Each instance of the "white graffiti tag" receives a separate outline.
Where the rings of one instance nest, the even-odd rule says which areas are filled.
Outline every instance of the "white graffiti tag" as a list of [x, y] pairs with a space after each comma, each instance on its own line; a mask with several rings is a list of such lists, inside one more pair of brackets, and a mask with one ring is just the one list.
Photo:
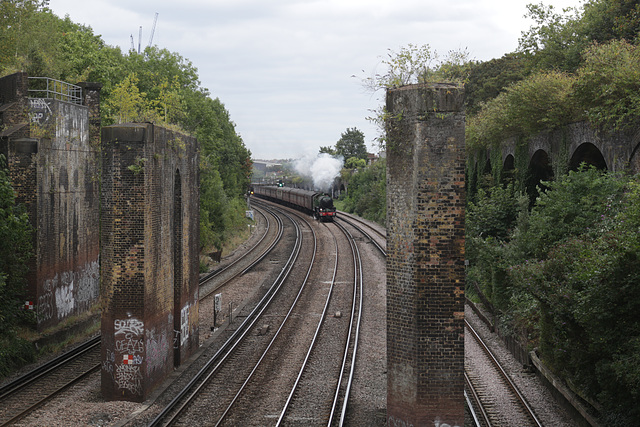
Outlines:
[[55, 295], [57, 312], [58, 319], [62, 319], [66, 317], [72, 313], [74, 308], [74, 304], [75, 300], [73, 294], [74, 284], [72, 280], [68, 285], [59, 286], [55, 291]]
[[129, 354], [133, 355], [144, 352], [144, 344], [143, 339], [144, 323], [134, 318], [130, 319], [116, 320], [114, 322], [116, 340], [115, 343], [115, 350], [121, 354]]
[[182, 308], [181, 313], [181, 336], [180, 345], [182, 345], [188, 340], [189, 336], [189, 319], [190, 307], [188, 304], [186, 307]]
[[119, 389], [127, 390], [133, 394], [138, 395], [142, 394], [142, 376], [140, 370], [140, 366], [136, 365], [120, 364], [116, 368], [116, 383]]
[[128, 334], [141, 335], [144, 330], [144, 322], [134, 318], [130, 318], [132, 319], [116, 320], [114, 321], [115, 335], [124, 334]]

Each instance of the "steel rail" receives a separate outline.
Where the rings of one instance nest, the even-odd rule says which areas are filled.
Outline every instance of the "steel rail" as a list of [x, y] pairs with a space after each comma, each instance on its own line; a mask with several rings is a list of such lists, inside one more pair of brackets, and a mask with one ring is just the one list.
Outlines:
[[[464, 393], [465, 398], [467, 402], [469, 409], [475, 424], [475, 426], [480, 427], [484, 426], [488, 427], [492, 426], [489, 416], [486, 411], [477, 392], [470, 379], [465, 368], [464, 377], [467, 388]], [[476, 405], [480, 413], [479, 415], [474, 408]], [[482, 421], [478, 418], [481, 417]]]
[[543, 426], [535, 414], [532, 407], [530, 405], [506, 372], [502, 367], [500, 363], [479, 335], [465, 318], [465, 325], [471, 333], [472, 337], [475, 339], [487, 355], [491, 362], [499, 372], [501, 376], [517, 398], [521, 405], [525, 410], [527, 417], [533, 422], [535, 426], [541, 427]]
[[0, 388], [0, 400], [14, 392], [26, 386], [32, 382], [37, 380], [68, 361], [73, 355], [90, 350], [92, 348], [100, 344], [101, 337], [97, 336], [85, 342], [79, 346], [55, 358], [50, 361], [10, 382]]
[[[386, 249], [381, 246], [374, 238], [361, 227], [357, 225], [353, 222], [346, 219], [341, 215], [339, 218], [339, 220], [348, 224], [357, 230], [361, 233], [374, 244], [374, 245], [382, 254], [385, 258], [387, 256]], [[376, 230], [365, 223], [360, 221], [357, 221], [366, 226], [367, 226], [386, 240], [386, 236], [384, 236]]]
[[279, 241], [283, 233], [283, 223], [281, 219], [277, 215], [273, 214], [273, 210], [264, 203], [258, 203], [262, 208], [271, 213], [276, 219], [280, 227], [278, 236], [264, 252], [253, 262], [240, 273], [241, 276], [245, 274], [254, 267], [266, 257], [273, 249]]
[[193, 400], [238, 346], [273, 300], [284, 282], [300, 252], [301, 242], [301, 235], [298, 225], [294, 224], [296, 228], [296, 241], [293, 249], [287, 261], [267, 293], [217, 352], [200, 370], [191, 380], [147, 426], [171, 425]]
[[260, 261], [276, 246], [283, 233], [282, 227], [283, 229], [282, 221], [278, 218], [266, 207], [261, 207], [263, 208], [256, 209], [265, 220], [266, 224], [266, 228], [265, 232], [256, 244], [244, 254], [226, 266], [216, 270], [199, 279], [199, 283], [201, 287], [206, 283], [211, 281], [221, 274], [227, 271], [236, 265], [241, 261], [247, 259], [251, 253], [257, 249], [267, 236], [271, 227], [271, 223], [261, 209], [263, 209], [273, 215], [279, 228], [278, 227], [278, 232], [270, 244], [257, 259], [251, 263], [250, 267], [245, 269], [209, 290], [201, 299], [216, 291], [234, 278], [244, 274], [252, 267], [256, 265]]
[[314, 335], [294, 383], [277, 421], [275, 426], [281, 426], [287, 411], [289, 408], [295, 392], [301, 380], [303, 374], [306, 368], [312, 352], [316, 344], [326, 316], [333, 291], [338, 270], [339, 251], [338, 250], [337, 240], [334, 235], [334, 245], [336, 254], [331, 283], [322, 313], [319, 319]]
[[[78, 347], [56, 358], [42, 367], [23, 376], [4, 387], [0, 402], [4, 402], [18, 395], [29, 386], [34, 387], [38, 387], [38, 381], [44, 381], [48, 375], [51, 375], [57, 371], [62, 370], [84, 356], [91, 356], [91, 352], [95, 353], [96, 347], [100, 347], [100, 337], [91, 339]], [[79, 375], [74, 375], [72, 379], [59, 386], [52, 387], [48, 390], [44, 387], [36, 388], [36, 393], [40, 392], [40, 395], [36, 395], [30, 402], [26, 397], [22, 403], [25, 404], [12, 413], [8, 414], [4, 413], [6, 418], [0, 418], [0, 425], [4, 426], [15, 422], [36, 409], [44, 403], [95, 371], [100, 368], [100, 363], [93, 365], [90, 369], [86, 370]]]
[[340, 211], [340, 215], [339, 218], [348, 218], [351, 220], [363, 225], [363, 226], [368, 228], [370, 229], [376, 234], [383, 239], [386, 240], [386, 233], [383, 233], [376, 228], [371, 226], [371, 225], [366, 222], [361, 218], [357, 216]]
[[[216, 427], [221, 424], [235, 403], [239, 398], [245, 389], [247, 385], [273, 346], [276, 340], [292, 315], [293, 311], [306, 288], [317, 253], [317, 237], [315, 232], [306, 219], [303, 219], [312, 231], [314, 247], [311, 260], [305, 276], [298, 292], [287, 313], [283, 319], [278, 329], [265, 349], [253, 368], [228, 406], [215, 425]], [[281, 211], [284, 215], [288, 216], [288, 214]], [[324, 318], [324, 311], [321, 320]]]
[[[363, 278], [361, 257], [354, 238], [348, 230], [340, 224], [336, 224], [346, 236], [350, 244], [352, 250], [354, 267], [354, 277], [352, 305], [348, 336], [345, 345], [345, 350], [341, 369], [331, 412], [327, 425], [331, 427], [336, 411], [341, 389], [341, 384], [348, 361], [349, 348], [353, 342], [353, 347], [349, 373], [346, 384], [340, 413], [339, 426], [343, 425], [354, 374], [362, 315], [363, 293]], [[357, 319], [356, 318], [356, 300], [358, 300]], [[352, 341], [352, 332], [354, 336]], [[355, 326], [355, 333], [353, 330]]]

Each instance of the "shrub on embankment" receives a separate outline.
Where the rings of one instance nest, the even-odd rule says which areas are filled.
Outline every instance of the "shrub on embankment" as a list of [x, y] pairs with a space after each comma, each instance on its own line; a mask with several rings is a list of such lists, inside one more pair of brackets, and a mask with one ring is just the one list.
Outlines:
[[541, 357], [553, 370], [565, 378], [579, 393], [603, 404], [603, 417], [612, 422], [631, 425], [640, 422], [640, 317], [640, 268], [640, 178], [600, 172], [592, 168], [584, 168], [547, 184], [549, 189], [540, 195], [532, 208], [528, 210], [528, 198], [513, 190], [513, 186], [492, 188], [480, 192], [476, 203], [470, 203], [467, 216], [467, 256], [470, 261], [468, 280], [476, 282], [494, 305], [505, 328], [531, 348], [537, 347]]
[[31, 227], [26, 213], [15, 205], [15, 195], [9, 178], [4, 168], [5, 163], [4, 156], [0, 155], [0, 378], [26, 362], [32, 361], [35, 356], [33, 345], [18, 337], [17, 330], [18, 326], [25, 323], [33, 323], [32, 311], [23, 310], [24, 304], [22, 297], [26, 281], [25, 277], [28, 270], [27, 262], [32, 251], [31, 242]]

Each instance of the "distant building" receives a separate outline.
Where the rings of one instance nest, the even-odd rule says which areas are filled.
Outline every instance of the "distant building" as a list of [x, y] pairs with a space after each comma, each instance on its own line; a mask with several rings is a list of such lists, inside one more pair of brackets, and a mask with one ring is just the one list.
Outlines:
[[367, 153], [367, 165], [371, 165], [381, 158], [377, 155], [373, 153]]
[[269, 161], [259, 160], [254, 160], [253, 163], [253, 168], [257, 171], [266, 172], [268, 168], [276, 167], [281, 168], [282, 164]]

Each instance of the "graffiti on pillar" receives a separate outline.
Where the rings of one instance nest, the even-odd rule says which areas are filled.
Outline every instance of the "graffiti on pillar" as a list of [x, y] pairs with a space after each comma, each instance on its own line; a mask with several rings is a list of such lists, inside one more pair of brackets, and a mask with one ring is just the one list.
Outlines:
[[54, 303], [53, 284], [49, 281], [45, 281], [43, 288], [43, 292], [38, 296], [37, 311], [37, 318], [39, 322], [44, 322], [49, 320], [53, 317], [54, 309]]
[[115, 377], [115, 383], [119, 389], [127, 390], [133, 394], [142, 394], [142, 375], [140, 367], [143, 361], [144, 347], [144, 322], [134, 318], [120, 320], [116, 319], [114, 324], [115, 349], [117, 354], [116, 358], [122, 357], [121, 362], [116, 364]]
[[394, 427], [415, 427], [412, 423], [405, 421], [401, 419], [397, 419], [393, 416], [388, 417], [388, 425]]
[[143, 333], [144, 329], [144, 323], [134, 318], [121, 320], [114, 320], [115, 334], [116, 339], [115, 344], [115, 348], [118, 353], [123, 354], [135, 355], [144, 351]]
[[182, 345], [186, 342], [189, 337], [189, 322], [190, 304], [189, 304], [181, 309], [181, 322], [180, 341], [180, 345]]
[[116, 371], [115, 380], [116, 384], [119, 389], [127, 390], [134, 395], [138, 395], [142, 394], [142, 375], [140, 371], [140, 366], [137, 365], [121, 364], [116, 365]]
[[59, 320], [63, 319], [79, 311], [85, 311], [89, 310], [91, 306], [99, 297], [99, 260], [88, 263], [77, 270], [72, 270], [59, 273], [52, 278], [44, 281], [40, 295], [38, 296], [37, 317], [40, 323], [48, 321], [55, 317]]
[[147, 365], [146, 367], [147, 375], [151, 375], [154, 370], [161, 368], [166, 364], [170, 349], [166, 331], [159, 333], [154, 328], [147, 332], [146, 349], [146, 355]]
[[46, 124], [49, 120], [52, 115], [52, 111], [50, 106], [50, 102], [45, 99], [39, 98], [33, 98], [29, 100], [30, 102], [30, 112], [29, 114], [31, 122], [41, 125]]
[[77, 285], [76, 288], [76, 306], [79, 311], [84, 311], [89, 310], [93, 302], [97, 301], [99, 294], [99, 260], [97, 260], [88, 263], [76, 273], [75, 281]]
[[106, 372], [113, 378], [114, 374], [115, 357], [115, 353], [107, 348], [105, 358], [102, 362], [102, 370]]
[[460, 427], [456, 425], [455, 426], [445, 423], [443, 423], [438, 419], [437, 418], [434, 422], [434, 427]]
[[[74, 307], [74, 299], [73, 295], [74, 283], [72, 279], [69, 283], [69, 275], [64, 273], [61, 283], [65, 283], [55, 289], [55, 297], [58, 319], [62, 319], [73, 313]], [[58, 277], [56, 274], [56, 280]]]

